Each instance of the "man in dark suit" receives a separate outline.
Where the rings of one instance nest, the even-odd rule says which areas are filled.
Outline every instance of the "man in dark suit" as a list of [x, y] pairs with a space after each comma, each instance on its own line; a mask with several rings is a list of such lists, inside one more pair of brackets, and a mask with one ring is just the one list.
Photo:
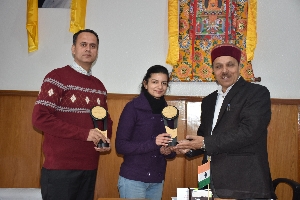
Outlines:
[[267, 129], [271, 116], [271, 109], [270, 94], [267, 88], [258, 84], [250, 83], [244, 80], [240, 75], [240, 66], [241, 52], [239, 48], [230, 44], [223, 44], [213, 48], [211, 55], [213, 70], [219, 89], [210, 94], [203, 99], [201, 107], [202, 111], [201, 118], [201, 123], [197, 132], [197, 136], [193, 135], [187, 135], [186, 140], [180, 141], [176, 148], [182, 153], [186, 153], [187, 156], [192, 157], [204, 153], [204, 160], [211, 157], [211, 188], [215, 199], [270, 199], [275, 197], [268, 161], [267, 144]]

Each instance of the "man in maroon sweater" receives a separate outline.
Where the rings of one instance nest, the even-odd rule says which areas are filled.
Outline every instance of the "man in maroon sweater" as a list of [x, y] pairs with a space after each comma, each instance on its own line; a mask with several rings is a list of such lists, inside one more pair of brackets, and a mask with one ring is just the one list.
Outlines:
[[[99, 157], [99, 152], [109, 151], [111, 147], [105, 147], [99, 148], [96, 146], [100, 140], [110, 143], [112, 122], [109, 115], [107, 118], [107, 129], [108, 137], [106, 138], [102, 132], [94, 128], [93, 120], [90, 115], [90, 109], [96, 106], [101, 106], [107, 110], [107, 92], [101, 81], [95, 77], [91, 75], [91, 69], [93, 62], [97, 59], [99, 41], [98, 36], [93, 30], [85, 29], [74, 34], [73, 38], [72, 53], [75, 61], [71, 64], [61, 68], [55, 69], [49, 73], [45, 77], [33, 110], [32, 119], [33, 125], [44, 133], [43, 151], [45, 159], [41, 173], [41, 188], [43, 200], [93, 200]], [[97, 121], [99, 130], [103, 130], [103, 122]]]

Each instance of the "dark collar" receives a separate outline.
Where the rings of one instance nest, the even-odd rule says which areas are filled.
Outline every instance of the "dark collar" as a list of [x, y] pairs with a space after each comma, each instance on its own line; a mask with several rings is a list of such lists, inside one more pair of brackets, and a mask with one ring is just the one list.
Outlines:
[[145, 90], [144, 94], [149, 103], [152, 110], [152, 113], [155, 114], [160, 114], [165, 106], [166, 106], [166, 102], [164, 98], [164, 96], [163, 96], [160, 98], [159, 99], [155, 98], [150, 94], [146, 91]]

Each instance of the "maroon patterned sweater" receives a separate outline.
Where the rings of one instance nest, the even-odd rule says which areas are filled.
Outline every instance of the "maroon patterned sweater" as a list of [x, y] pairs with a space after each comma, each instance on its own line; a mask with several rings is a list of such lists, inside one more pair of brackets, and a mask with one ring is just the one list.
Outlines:
[[[107, 104], [106, 99], [107, 92], [104, 86], [100, 80], [92, 76], [85, 75], [78, 72], [69, 66], [56, 69], [47, 74], [44, 80], [39, 94], [33, 110], [32, 119], [33, 125], [44, 133], [43, 151], [45, 157], [44, 168], [49, 169], [78, 170], [93, 170], [98, 168], [99, 152], [95, 151], [93, 142], [86, 141], [90, 130], [94, 128], [93, 120], [90, 115], [90, 109], [95, 106], [99, 105], [107, 109]], [[111, 133], [112, 121], [108, 115], [108, 137], [111, 138]], [[103, 123], [98, 120], [98, 127], [103, 130]]]

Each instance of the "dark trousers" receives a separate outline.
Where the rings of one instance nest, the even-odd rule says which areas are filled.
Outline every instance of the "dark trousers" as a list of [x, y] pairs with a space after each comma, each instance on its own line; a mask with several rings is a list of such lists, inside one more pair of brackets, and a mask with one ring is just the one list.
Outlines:
[[97, 170], [49, 170], [42, 167], [41, 174], [41, 192], [43, 200], [93, 200], [94, 196], [95, 182], [96, 182]]

